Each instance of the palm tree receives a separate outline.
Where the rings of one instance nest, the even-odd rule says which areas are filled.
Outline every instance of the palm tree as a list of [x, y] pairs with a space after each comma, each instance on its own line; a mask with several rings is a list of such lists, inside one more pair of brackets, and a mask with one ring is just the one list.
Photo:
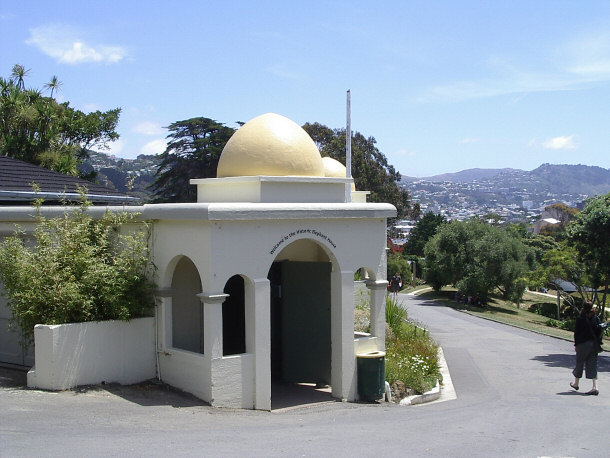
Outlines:
[[18, 90], [24, 90], [24, 81], [25, 77], [29, 74], [30, 70], [28, 69], [26, 70], [24, 66], [19, 64], [15, 64], [12, 70], [11, 76], [16, 85]]
[[51, 79], [49, 83], [44, 84], [45, 89], [51, 89], [50, 99], [51, 98], [53, 98], [53, 93], [56, 89], [58, 92], [63, 83], [62, 82], [58, 80], [58, 77], [54, 75]]

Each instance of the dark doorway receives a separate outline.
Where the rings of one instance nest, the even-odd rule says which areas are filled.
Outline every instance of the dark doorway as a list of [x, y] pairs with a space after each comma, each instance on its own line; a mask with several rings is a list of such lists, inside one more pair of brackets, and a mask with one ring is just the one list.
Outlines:
[[223, 338], [223, 355], [229, 355], [245, 353], [246, 349], [245, 338], [245, 296], [244, 281], [241, 276], [235, 275], [228, 280], [224, 289], [224, 293], [229, 294], [222, 306]]
[[271, 285], [271, 345], [272, 379], [286, 382], [297, 383], [312, 383], [320, 385], [331, 384], [331, 277], [331, 262], [306, 262], [284, 261], [274, 263], [268, 275]]

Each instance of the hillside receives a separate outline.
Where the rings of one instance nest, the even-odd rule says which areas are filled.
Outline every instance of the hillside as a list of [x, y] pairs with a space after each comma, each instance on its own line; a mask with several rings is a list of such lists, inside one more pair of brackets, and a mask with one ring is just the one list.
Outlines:
[[423, 180], [431, 182], [452, 182], [465, 183], [477, 180], [489, 179], [501, 173], [511, 172], [520, 170], [507, 168], [499, 169], [488, 169], [474, 168], [452, 173], [447, 173], [423, 178], [409, 177], [403, 177], [403, 181], [408, 182]]
[[159, 156], [151, 155], [140, 155], [135, 159], [126, 159], [113, 157], [100, 152], [90, 151], [90, 157], [84, 164], [82, 168], [86, 171], [96, 170], [97, 174], [96, 182], [104, 185], [109, 188], [134, 196], [141, 198], [143, 202], [147, 201], [150, 195], [150, 190], [147, 188], [154, 182], [154, 175], [160, 162]]
[[537, 179], [542, 187], [554, 192], [580, 193], [589, 195], [604, 194], [610, 191], [610, 169], [606, 169], [594, 166], [576, 165], [560, 165], [544, 164], [529, 173], [533, 178]]
[[[610, 170], [594, 166], [544, 164], [531, 171], [526, 171], [508, 168], [498, 169], [486, 169], [476, 168], [424, 178], [402, 177], [402, 183], [414, 197], [420, 191], [425, 195], [436, 195], [435, 199], [439, 204], [446, 205], [452, 200], [451, 195], [457, 192], [468, 200], [480, 205], [493, 201], [506, 204], [521, 204], [523, 200], [532, 200], [538, 206], [550, 200], [554, 201], [575, 203], [580, 202], [588, 196], [610, 192]], [[110, 188], [139, 197], [146, 201], [150, 195], [149, 187], [154, 180], [154, 175], [160, 162], [159, 156], [149, 155], [141, 155], [134, 159], [117, 158], [101, 153], [91, 152], [89, 161], [84, 165], [87, 170], [94, 170], [98, 172], [97, 182]]]
[[544, 164], [530, 172], [517, 169], [481, 169], [477, 168], [423, 178], [403, 177], [404, 184], [420, 181], [435, 183], [449, 182], [466, 184], [474, 182], [485, 182], [492, 179], [497, 189], [512, 189], [527, 190], [528, 193], [537, 194], [548, 192], [555, 194], [590, 195], [610, 193], [610, 170], [595, 166], [577, 165], [562, 165]]
[[[594, 166], [544, 164], [531, 171], [511, 169], [475, 169], [433, 177], [415, 179], [403, 179], [402, 185], [408, 190], [414, 202], [419, 202], [422, 209], [426, 211], [441, 212], [448, 217], [465, 219], [472, 216], [493, 213], [500, 214], [511, 220], [524, 220], [539, 214], [540, 210], [553, 203], [563, 203], [569, 206], [581, 206], [587, 197], [610, 192], [610, 170]], [[473, 176], [478, 178], [465, 181]], [[446, 179], [439, 182], [439, 177]]]

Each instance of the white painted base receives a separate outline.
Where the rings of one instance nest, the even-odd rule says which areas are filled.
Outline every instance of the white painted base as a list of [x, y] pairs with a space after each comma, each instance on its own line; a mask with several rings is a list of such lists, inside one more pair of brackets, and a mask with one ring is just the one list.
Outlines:
[[98, 384], [104, 382], [111, 383], [132, 384], [156, 377], [155, 332], [155, 318], [148, 318], [133, 319], [131, 322], [118, 321], [91, 322], [56, 325], [36, 325], [34, 330], [35, 340], [35, 365], [27, 374], [27, 387], [55, 390], [68, 389], [79, 385]]

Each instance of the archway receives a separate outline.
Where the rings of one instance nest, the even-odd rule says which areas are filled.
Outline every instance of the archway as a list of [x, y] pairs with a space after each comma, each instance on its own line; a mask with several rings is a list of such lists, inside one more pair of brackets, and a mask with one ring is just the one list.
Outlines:
[[201, 302], [197, 296], [201, 291], [201, 280], [196, 266], [188, 257], [184, 256], [177, 263], [173, 272], [171, 285], [172, 295], [172, 312], [171, 316], [172, 330], [172, 338], [171, 347], [199, 353], [204, 353], [203, 314]]
[[239, 275], [235, 275], [226, 282], [223, 292], [228, 295], [222, 306], [223, 348], [223, 356], [245, 353], [246, 351], [245, 309], [245, 290], [244, 279]]
[[271, 267], [268, 274], [271, 290], [270, 306], [271, 312], [271, 357], [272, 387], [272, 409], [293, 405], [330, 399], [330, 388], [332, 371], [331, 360], [331, 310], [332, 306], [331, 283], [331, 273], [333, 269], [333, 261], [324, 248], [314, 241], [303, 239], [294, 242], [279, 253]]

